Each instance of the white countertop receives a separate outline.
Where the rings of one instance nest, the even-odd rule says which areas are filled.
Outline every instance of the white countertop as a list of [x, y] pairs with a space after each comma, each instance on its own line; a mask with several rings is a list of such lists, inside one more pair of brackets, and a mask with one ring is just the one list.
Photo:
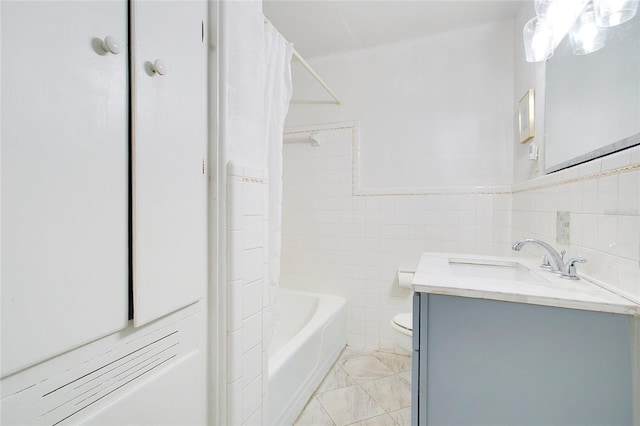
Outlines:
[[[560, 279], [559, 275], [539, 268], [539, 260], [515, 257], [478, 256], [447, 253], [424, 253], [421, 258], [412, 283], [413, 291], [426, 293], [540, 305], [640, 316], [640, 305], [585, 279], [575, 280]], [[457, 263], [481, 263], [485, 262], [517, 265], [522, 270], [512, 278], [504, 276], [475, 276], [471, 278], [457, 271], [450, 262]]]

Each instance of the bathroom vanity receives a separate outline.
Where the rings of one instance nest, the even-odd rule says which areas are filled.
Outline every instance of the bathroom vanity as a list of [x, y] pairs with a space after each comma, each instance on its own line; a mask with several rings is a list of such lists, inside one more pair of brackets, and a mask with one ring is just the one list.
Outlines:
[[557, 275], [539, 268], [537, 262], [526, 259], [424, 253], [414, 276], [412, 404], [412, 425], [460, 424], [491, 425], [507, 424], [534, 425], [637, 424], [640, 395], [638, 388], [640, 331], [640, 306], [587, 280], [563, 280]]

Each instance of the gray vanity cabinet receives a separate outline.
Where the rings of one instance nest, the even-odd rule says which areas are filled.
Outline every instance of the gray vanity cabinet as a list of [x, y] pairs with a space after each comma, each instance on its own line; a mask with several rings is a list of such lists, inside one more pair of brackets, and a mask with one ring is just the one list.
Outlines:
[[412, 425], [629, 425], [633, 423], [631, 334], [634, 318], [626, 315], [422, 293], [415, 293], [414, 299], [412, 395]]

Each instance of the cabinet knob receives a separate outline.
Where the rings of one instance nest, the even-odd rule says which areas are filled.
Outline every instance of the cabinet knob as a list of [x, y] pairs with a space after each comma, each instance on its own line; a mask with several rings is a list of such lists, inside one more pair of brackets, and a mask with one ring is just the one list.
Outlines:
[[121, 51], [121, 46], [119, 42], [113, 37], [112, 36], [108, 36], [102, 41], [101, 46], [104, 51], [108, 53], [119, 54]]
[[165, 64], [160, 60], [156, 60], [155, 62], [151, 63], [150, 68], [151, 66], [151, 71], [160, 75], [165, 75], [167, 71]]

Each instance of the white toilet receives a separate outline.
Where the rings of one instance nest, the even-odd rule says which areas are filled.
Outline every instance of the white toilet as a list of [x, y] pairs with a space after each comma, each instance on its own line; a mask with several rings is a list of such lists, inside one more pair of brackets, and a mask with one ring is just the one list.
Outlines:
[[393, 329], [393, 338], [396, 346], [404, 351], [408, 354], [411, 354], [412, 350], [412, 313], [410, 312], [396, 314], [391, 321], [391, 325]]
[[[412, 351], [412, 312], [406, 312], [395, 315], [391, 321], [391, 325], [393, 332], [393, 339], [396, 346], [410, 355]], [[397, 274], [398, 286], [411, 289], [411, 284], [415, 273], [412, 271], [399, 270]]]

